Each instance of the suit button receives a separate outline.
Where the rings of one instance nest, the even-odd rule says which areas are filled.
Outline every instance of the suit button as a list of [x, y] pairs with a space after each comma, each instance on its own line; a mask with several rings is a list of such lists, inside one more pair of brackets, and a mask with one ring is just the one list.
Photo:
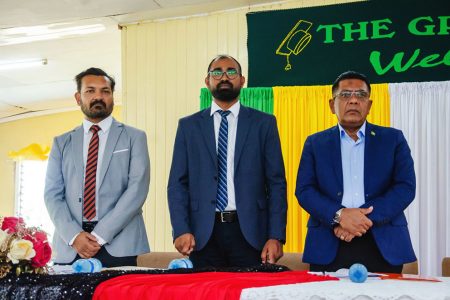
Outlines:
[[341, 196], [342, 194], [342, 192], [338, 192], [337, 195], [337, 196]]
[[213, 200], [212, 199], [211, 204], [215, 204], [216, 202], [217, 201]]
[[214, 176], [214, 180], [217, 181], [218, 180], [218, 176]]

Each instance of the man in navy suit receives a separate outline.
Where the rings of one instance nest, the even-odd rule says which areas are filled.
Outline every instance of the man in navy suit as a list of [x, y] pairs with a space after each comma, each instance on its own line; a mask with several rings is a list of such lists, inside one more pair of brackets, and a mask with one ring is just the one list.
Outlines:
[[339, 124], [329, 129], [309, 136], [305, 142], [297, 177], [296, 195], [300, 204], [310, 215], [303, 260], [311, 264], [311, 271], [335, 271], [341, 268], [348, 268], [355, 263], [363, 263], [371, 272], [383, 272], [400, 273], [404, 263], [416, 261], [410, 238], [404, 211], [415, 197], [415, 176], [413, 162], [408, 145], [401, 131], [396, 129], [377, 126], [366, 121], [372, 102], [370, 98], [370, 84], [366, 76], [349, 70], [338, 77], [332, 87], [333, 98], [329, 102], [332, 113], [336, 114]]
[[211, 107], [181, 119], [178, 125], [168, 186], [168, 200], [175, 248], [183, 255], [189, 255], [195, 268], [211, 266], [218, 267], [237, 266], [242, 267], [258, 265], [262, 262], [275, 263], [283, 254], [282, 246], [285, 240], [286, 214], [287, 208], [285, 172], [277, 126], [275, 117], [241, 105], [238, 98], [245, 79], [241, 73], [241, 65], [229, 55], [221, 55], [214, 58], [209, 65], [205, 82], [213, 97], [213, 101]]

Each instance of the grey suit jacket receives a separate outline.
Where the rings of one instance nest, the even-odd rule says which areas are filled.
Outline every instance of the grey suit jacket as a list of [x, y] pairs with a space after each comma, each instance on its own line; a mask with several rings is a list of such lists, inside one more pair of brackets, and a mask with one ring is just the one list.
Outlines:
[[[150, 251], [142, 214], [142, 207], [146, 199], [149, 188], [150, 174], [150, 166], [146, 134], [142, 131], [113, 120], [106, 145], [102, 163], [98, 170], [100, 175], [97, 199], [97, 211], [98, 223], [93, 230], [106, 241], [106, 249], [111, 255], [120, 257], [136, 255]], [[69, 244], [70, 240], [78, 233], [82, 231], [83, 189], [84, 179], [83, 144], [83, 127], [79, 126], [73, 130], [55, 138], [49, 158], [47, 172], [44, 198], [50, 216], [55, 226], [55, 233], [53, 241], [53, 248], [56, 253], [55, 263], [69, 263], [76, 257], [76, 253]]]

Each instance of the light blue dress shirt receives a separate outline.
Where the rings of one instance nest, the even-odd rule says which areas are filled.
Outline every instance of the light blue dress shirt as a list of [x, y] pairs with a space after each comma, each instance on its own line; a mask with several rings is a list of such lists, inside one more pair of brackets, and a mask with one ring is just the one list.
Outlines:
[[358, 140], [354, 141], [339, 124], [342, 166], [343, 174], [343, 183], [344, 187], [342, 203], [343, 206], [349, 208], [354, 208], [359, 207], [365, 203], [364, 192], [364, 161], [365, 139], [365, 134], [366, 122], [365, 122], [357, 132]]

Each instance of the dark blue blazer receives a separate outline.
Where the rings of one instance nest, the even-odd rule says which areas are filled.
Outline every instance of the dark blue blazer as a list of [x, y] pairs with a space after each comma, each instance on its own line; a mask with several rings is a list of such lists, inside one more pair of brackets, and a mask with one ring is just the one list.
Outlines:
[[[238, 120], [236, 137], [234, 171], [234, 180], [237, 212], [242, 232], [247, 241], [256, 249], [262, 249], [266, 241], [271, 238], [285, 240], [286, 217], [287, 207], [285, 172], [277, 126], [275, 117], [241, 105]], [[180, 119], [175, 141], [173, 157], [168, 186], [168, 201], [174, 239], [185, 233], [192, 233], [196, 241], [196, 250], [202, 249], [210, 238], [214, 224], [216, 199], [218, 180], [218, 168], [213, 116], [210, 116], [210, 107], [185, 118]]]
[[[372, 233], [380, 252], [387, 262], [393, 265], [398, 265], [416, 260], [410, 238], [404, 211], [414, 198], [416, 185], [413, 161], [408, 145], [401, 131], [396, 129], [383, 127], [367, 123], [365, 135], [364, 176], [365, 205], [360, 206], [365, 208], [373, 206], [374, 210], [368, 217], [373, 222]], [[343, 178], [339, 127], [335, 126], [327, 130], [309, 136], [305, 142], [297, 177], [296, 194], [299, 203], [310, 215], [303, 259], [305, 262], [317, 264], [329, 264], [336, 258], [339, 240], [334, 236], [332, 222], [336, 211], [343, 207], [341, 203], [343, 195]]]

